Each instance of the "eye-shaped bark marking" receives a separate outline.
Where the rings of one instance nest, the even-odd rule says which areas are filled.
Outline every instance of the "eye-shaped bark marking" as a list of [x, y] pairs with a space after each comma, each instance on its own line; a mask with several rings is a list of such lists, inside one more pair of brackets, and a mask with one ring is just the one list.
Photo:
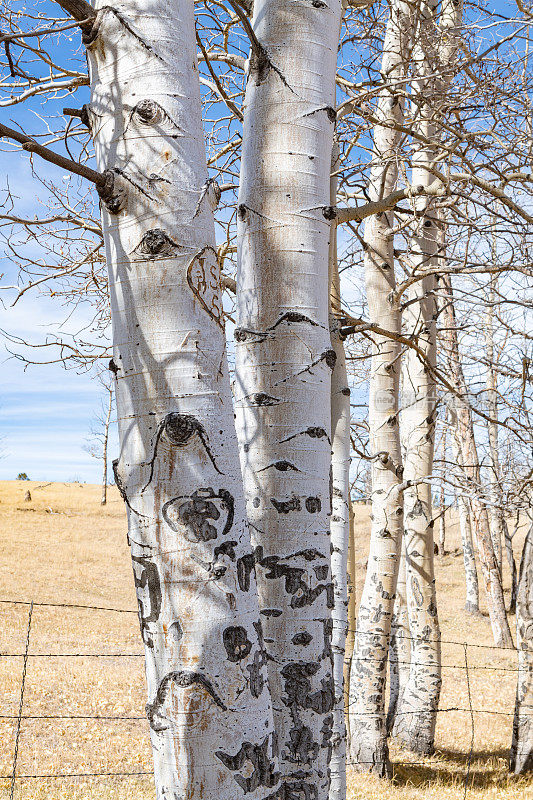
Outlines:
[[292, 495], [291, 499], [286, 501], [279, 501], [275, 498], [271, 498], [270, 501], [278, 513], [283, 514], [287, 514], [291, 511], [301, 511], [301, 505], [300, 498], [295, 495]]
[[280, 398], [277, 398], [262, 392], [253, 394], [250, 398], [250, 406], [268, 406], [275, 405], [281, 402]]
[[321, 680], [321, 688], [313, 692], [310, 679], [317, 673], [320, 667], [317, 663], [301, 662], [286, 664], [280, 672], [284, 680], [284, 688], [286, 695], [282, 699], [286, 706], [304, 709], [310, 709], [320, 714], [328, 713], [333, 709], [334, 701], [334, 682], [331, 676]]
[[203, 426], [197, 418], [189, 414], [184, 414], [177, 412], [169, 412], [159, 423], [155, 438], [153, 455], [150, 461], [150, 473], [147, 481], [142, 491], [145, 490], [152, 480], [159, 443], [162, 437], [174, 447], [182, 447], [187, 446], [192, 438], [197, 435], [209, 458], [215, 469], [219, 474], [223, 474], [219, 469], [216, 463], [209, 444], [209, 439]]
[[196, 684], [203, 688], [216, 704], [220, 708], [224, 711], [228, 711], [227, 707], [218, 695], [210, 681], [204, 676], [198, 672], [183, 670], [178, 670], [167, 673], [161, 681], [158, 687], [154, 700], [150, 703], [146, 703], [146, 713], [151, 729], [156, 732], [160, 732], [168, 729], [171, 723], [166, 718], [162, 712], [162, 708], [168, 695], [171, 685], [174, 684], [183, 689], [187, 688]]
[[256, 472], [261, 472], [269, 469], [274, 468], [279, 471], [284, 472], [290, 470], [300, 472], [300, 471], [295, 465], [290, 462], [286, 460], [280, 460], [258, 470]]
[[307, 632], [303, 632], [294, 635], [292, 639], [292, 643], [296, 645], [305, 646], [309, 644], [313, 639], [312, 635]]
[[253, 744], [245, 741], [239, 750], [234, 756], [219, 750], [215, 752], [215, 756], [223, 763], [225, 767], [233, 772], [241, 771], [245, 764], [251, 765], [247, 770], [249, 774], [246, 778], [241, 774], [232, 776], [245, 794], [256, 791], [259, 786], [271, 787], [275, 786], [279, 779], [279, 773], [275, 771], [275, 765], [271, 758], [271, 751], [270, 736], [267, 736], [261, 744]]
[[229, 662], [239, 662], [248, 656], [252, 648], [252, 643], [248, 638], [246, 629], [241, 626], [230, 626], [223, 631], [223, 642]]
[[[233, 497], [225, 490], [220, 490], [217, 494], [211, 487], [196, 490], [189, 496], [181, 496], [167, 501], [162, 508], [162, 516], [171, 529], [182, 534], [187, 541], [195, 543], [216, 539], [220, 535], [225, 536], [232, 527], [234, 518], [234, 504]], [[221, 532], [212, 522], [221, 519], [221, 509], [227, 513], [226, 519]]]
[[166, 114], [164, 110], [156, 101], [146, 98], [137, 103], [133, 110], [132, 115], [134, 112], [141, 122], [148, 124], [156, 124], [160, 122], [165, 118]]
[[147, 647], [153, 648], [153, 639], [149, 629], [149, 624], [158, 620], [161, 611], [162, 597], [159, 573], [156, 565], [147, 558], [132, 556], [135, 588], [136, 588], [141, 635]]
[[142, 259], [154, 260], [158, 258], [164, 259], [174, 256], [179, 248], [178, 244], [172, 240], [170, 236], [163, 230], [159, 228], [155, 228], [145, 232], [139, 244], [135, 247], [134, 252], [137, 258]]
[[140, 518], [146, 519], [146, 516], [132, 507], [128, 498], [124, 484], [119, 472], [119, 459], [114, 459], [112, 462], [112, 467], [115, 483], [120, 494], [127, 507], [135, 514]]
[[302, 435], [306, 435], [312, 438], [321, 439], [319, 438], [324, 438], [331, 444], [329, 436], [324, 428], [315, 426], [312, 426], [302, 431], [294, 434], [280, 441], [280, 444], [290, 441], [298, 436]]

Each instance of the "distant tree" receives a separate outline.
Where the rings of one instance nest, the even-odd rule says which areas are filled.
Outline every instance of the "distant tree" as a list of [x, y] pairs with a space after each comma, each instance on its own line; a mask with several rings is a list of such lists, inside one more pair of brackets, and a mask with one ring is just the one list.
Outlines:
[[112, 414], [114, 397], [112, 384], [100, 377], [100, 381], [108, 397], [101, 402], [101, 409], [95, 417], [89, 433], [88, 442], [82, 448], [93, 457], [101, 460], [103, 464], [101, 505], [105, 505], [107, 501], [108, 471], [108, 451], [109, 433], [112, 420]]
[[17, 475], [17, 480], [25, 481], [29, 481], [30, 479], [27, 474], [28, 473], [22, 472]]

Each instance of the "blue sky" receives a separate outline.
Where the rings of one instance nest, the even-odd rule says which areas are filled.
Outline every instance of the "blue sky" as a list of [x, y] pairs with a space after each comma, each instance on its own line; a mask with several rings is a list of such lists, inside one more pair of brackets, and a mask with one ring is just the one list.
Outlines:
[[[91, 482], [100, 480], [101, 464], [83, 449], [86, 444], [105, 393], [93, 374], [78, 373], [73, 369], [66, 370], [59, 364], [25, 367], [24, 363], [11, 355], [8, 351], [31, 354], [30, 350], [0, 340], [0, 479], [14, 479], [19, 472], [26, 472], [32, 480], [79, 480]], [[12, 335], [28, 341], [42, 341], [47, 333], [72, 332], [82, 329], [87, 324], [89, 311], [87, 307], [77, 308], [65, 324], [66, 309], [52, 299], [29, 293], [12, 308], [14, 292], [2, 291], [0, 310], [0, 327]], [[37, 197], [45, 193], [32, 177], [27, 156], [0, 152], [0, 186], [4, 186], [8, 175], [12, 190], [18, 197], [16, 213], [31, 216], [39, 211]], [[0, 259], [0, 285], [8, 286], [16, 283], [16, 268], [7, 256]], [[110, 453], [111, 458], [118, 454], [118, 444], [113, 431]], [[12, 159], [17, 159], [15, 171]], [[42, 354], [33, 353], [34, 358]]]

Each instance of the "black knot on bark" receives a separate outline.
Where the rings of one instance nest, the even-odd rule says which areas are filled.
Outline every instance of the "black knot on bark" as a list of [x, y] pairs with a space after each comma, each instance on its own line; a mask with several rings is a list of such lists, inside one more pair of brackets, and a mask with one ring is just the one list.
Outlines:
[[140, 101], [135, 107], [135, 112], [141, 121], [146, 124], [155, 124], [163, 119], [163, 111], [157, 102], [156, 102], [147, 98]]
[[312, 0], [312, 3], [311, 3], [314, 8], [323, 8], [327, 7], [327, 4], [321, 0]]
[[336, 215], [336, 210], [334, 206], [325, 206], [322, 210], [323, 216], [324, 216], [326, 220], [331, 221], [335, 219], [337, 214]]
[[237, 211], [238, 216], [241, 221], [245, 219], [246, 215], [246, 206], [243, 204], [239, 204]]
[[236, 328], [234, 332], [234, 337], [237, 342], [244, 342], [247, 338], [248, 334], [247, 333], [244, 329], [240, 328]]
[[119, 371], [119, 369], [115, 362], [113, 358], [109, 360], [108, 369], [116, 376]]
[[159, 228], [154, 228], [145, 233], [136, 249], [136, 252], [149, 258], [173, 255], [177, 247], [176, 242], [175, 244], [165, 231]]
[[202, 426], [194, 416], [186, 414], [181, 414], [177, 412], [170, 412], [166, 417], [164, 421], [164, 432], [165, 436], [172, 445], [180, 447], [185, 445], [197, 431], [203, 431]]
[[119, 213], [124, 207], [126, 199], [126, 194], [116, 174], [113, 170], [105, 170], [96, 184], [96, 188], [101, 201], [110, 213], [115, 214]]
[[329, 120], [332, 122], [336, 122], [336, 112], [334, 108], [330, 106], [326, 106], [325, 110]]
[[336, 363], [337, 357], [335, 350], [331, 348], [325, 351], [322, 355], [322, 357], [325, 361], [327, 366], [332, 370], [334, 369]]

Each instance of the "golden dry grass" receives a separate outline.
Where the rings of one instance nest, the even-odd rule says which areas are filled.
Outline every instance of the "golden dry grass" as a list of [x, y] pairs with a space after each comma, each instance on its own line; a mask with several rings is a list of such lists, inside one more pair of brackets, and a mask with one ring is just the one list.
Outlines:
[[[136, 614], [34, 606], [24, 706], [25, 716], [62, 716], [141, 717], [121, 720], [53, 719], [24, 719], [22, 723], [17, 773], [25, 775], [49, 775], [59, 773], [150, 772], [151, 758], [144, 711], [144, 678]], [[0, 481], [0, 598], [136, 609], [126, 537], [123, 503], [113, 488], [107, 507], [100, 507], [98, 486]], [[471, 670], [472, 705], [475, 709], [501, 711], [502, 715], [476, 713], [469, 799], [533, 800], [533, 782], [508, 777], [506, 762], [511, 733], [514, 692], [515, 654], [474, 648], [468, 654]], [[350, 800], [461, 799], [471, 737], [468, 712], [440, 713], [436, 756], [420, 759], [394, 749], [395, 777], [391, 784], [359, 775], [349, 776]], [[0, 775], [11, 774], [16, 723], [4, 715], [17, 715], [23, 658], [6, 656], [24, 652], [29, 607], [0, 603], [0, 751]], [[15, 798], [47, 800], [147, 800], [154, 797], [152, 778], [145, 776], [22, 779], [16, 782]], [[441, 628], [444, 640], [492, 644], [488, 619], [464, 617], [462, 563], [456, 526], [452, 525], [446, 546], [453, 552], [437, 562]], [[443, 708], [469, 706], [462, 645], [444, 645]], [[358, 592], [363, 582], [368, 534], [368, 509], [357, 507]], [[89, 654], [121, 652], [132, 657], [96, 659]], [[86, 657], [37, 657], [46, 653], [85, 653]], [[9, 781], [0, 781], [0, 798], [9, 798]], [[32, 502], [24, 502], [25, 490], [31, 490]], [[523, 537], [517, 536], [517, 554]]]

